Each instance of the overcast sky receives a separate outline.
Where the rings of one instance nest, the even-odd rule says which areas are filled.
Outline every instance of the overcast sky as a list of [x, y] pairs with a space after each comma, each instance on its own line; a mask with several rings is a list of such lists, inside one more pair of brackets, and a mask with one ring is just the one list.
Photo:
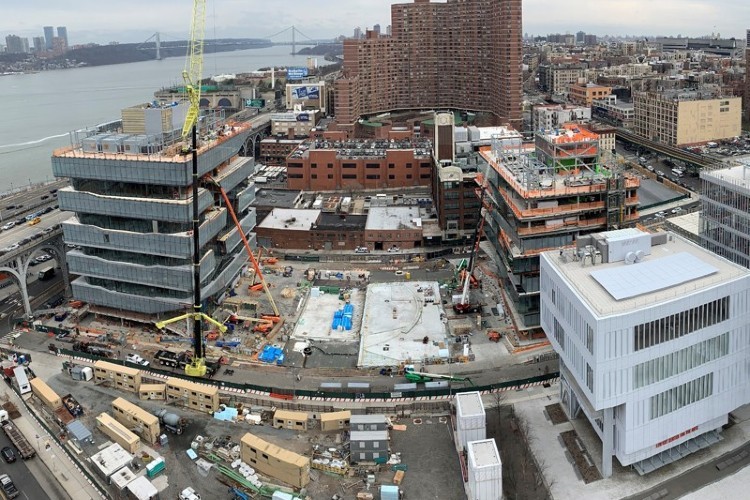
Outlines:
[[[530, 34], [574, 33], [580, 30], [599, 35], [653, 35], [658, 34], [692, 36], [719, 33], [724, 37], [744, 38], [746, 29], [750, 28], [750, 0], [524, 0], [523, 31]], [[2, 0], [2, 14], [0, 18], [0, 38], [12, 34], [28, 37], [43, 36], [43, 25], [67, 26], [70, 44], [93, 42], [106, 43], [110, 41], [141, 42], [157, 31], [163, 33], [162, 40], [185, 39], [189, 29], [192, 7], [191, 0], [133, 0], [117, 1], [87, 0]], [[266, 38], [294, 24], [302, 33], [312, 38], [331, 38], [341, 34], [350, 36], [357, 25], [363, 29], [379, 23], [384, 31], [390, 20], [390, 5], [404, 1], [388, 0], [207, 0], [206, 38], [223, 37]], [[291, 39], [288, 33], [277, 40]]]

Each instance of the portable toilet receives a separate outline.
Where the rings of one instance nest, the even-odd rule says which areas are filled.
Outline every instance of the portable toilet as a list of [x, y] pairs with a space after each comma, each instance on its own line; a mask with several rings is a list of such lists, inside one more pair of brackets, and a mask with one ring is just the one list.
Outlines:
[[152, 478], [162, 471], [163, 471], [165, 467], [165, 463], [163, 458], [159, 458], [155, 460], [146, 465], [146, 473], [148, 478]]

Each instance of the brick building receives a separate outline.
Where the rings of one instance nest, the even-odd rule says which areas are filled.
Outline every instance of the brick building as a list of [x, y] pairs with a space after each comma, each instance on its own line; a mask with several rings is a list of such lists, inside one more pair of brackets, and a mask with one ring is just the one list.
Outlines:
[[274, 208], [258, 227], [258, 239], [260, 244], [266, 248], [285, 249], [342, 250], [351, 251], [360, 246], [365, 246], [365, 228], [367, 219], [367, 215], [351, 215], [331, 213], [326, 213], [316, 209], [290, 209]]
[[389, 141], [382, 139], [365, 141], [344, 140], [340, 141], [328, 140], [315, 140], [298, 148], [287, 158], [288, 180], [288, 188], [298, 190], [317, 190], [321, 191], [375, 189], [420, 186], [429, 186], [431, 182], [431, 154], [432, 144], [430, 140], [425, 139]]
[[370, 249], [379, 250], [385, 250], [395, 247], [402, 249], [416, 248], [421, 247], [423, 238], [421, 217], [419, 208], [411, 206], [400, 207], [390, 206], [388, 207], [371, 207], [368, 214], [364, 237], [366, 244]]
[[360, 116], [395, 110], [448, 108], [490, 113], [497, 122], [521, 126], [522, 78], [522, 64], [521, 0], [451, 0], [435, 4], [428, 0], [415, 0], [415, 2], [392, 5], [391, 37], [369, 31], [363, 40], [347, 39], [344, 43], [344, 61], [342, 75], [335, 83], [335, 113], [337, 121], [344, 130], [353, 131]]
[[286, 166], [286, 158], [306, 140], [304, 139], [287, 138], [283, 136], [281, 137], [272, 137], [262, 139], [260, 143], [260, 153], [259, 160], [262, 164], [276, 166]]

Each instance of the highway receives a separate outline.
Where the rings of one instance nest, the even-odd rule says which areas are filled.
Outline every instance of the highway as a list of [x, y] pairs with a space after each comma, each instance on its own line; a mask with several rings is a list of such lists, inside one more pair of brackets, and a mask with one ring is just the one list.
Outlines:
[[29, 239], [26, 244], [35, 242], [33, 238], [36, 234], [45, 232], [44, 230], [55, 227], [72, 216], [72, 212], [64, 212], [56, 209], [51, 212], [40, 216], [41, 222], [31, 227], [25, 220], [22, 224], [18, 224], [14, 227], [0, 232], [0, 253], [3, 253], [1, 249], [6, 249], [26, 239]]
[[[0, 198], [0, 219], [3, 223], [11, 220], [15, 220], [19, 217], [24, 216], [48, 205], [53, 205], [57, 203], [50, 191], [64, 187], [70, 184], [67, 180], [60, 180], [43, 185], [36, 185], [26, 189], [26, 190], [7, 195]], [[42, 196], [50, 196], [46, 200], [41, 199]], [[15, 208], [7, 208], [12, 206]]]

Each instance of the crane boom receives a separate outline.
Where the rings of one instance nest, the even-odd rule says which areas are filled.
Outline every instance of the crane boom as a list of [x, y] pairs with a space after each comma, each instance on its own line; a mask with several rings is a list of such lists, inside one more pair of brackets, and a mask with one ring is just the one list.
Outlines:
[[247, 253], [255, 271], [257, 277], [260, 281], [272, 307], [274, 316], [281, 316], [276, 305], [267, 283], [261, 271], [259, 264], [252, 251], [243, 230], [235, 213], [231, 203], [224, 189], [213, 179], [211, 179], [218, 188], [224, 200], [226, 206], [231, 216], [240, 235]]
[[192, 21], [190, 33], [188, 57], [185, 68], [182, 74], [188, 98], [190, 104], [182, 130], [182, 139], [186, 141], [193, 126], [197, 124], [200, 111], [200, 103], [203, 59], [206, 7], [206, 0], [194, 0]]

